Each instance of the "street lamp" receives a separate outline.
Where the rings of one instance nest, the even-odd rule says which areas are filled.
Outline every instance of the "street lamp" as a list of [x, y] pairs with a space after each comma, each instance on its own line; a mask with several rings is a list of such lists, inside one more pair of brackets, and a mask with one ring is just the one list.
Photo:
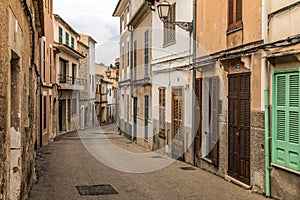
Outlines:
[[169, 14], [171, 5], [168, 1], [165, 0], [163, 1], [157, 5], [158, 14], [161, 21], [170, 23], [171, 25], [174, 24], [187, 31], [191, 33], [193, 30], [193, 22], [167, 22]]
[[167, 1], [165, 1], [167, 0], [163, 1], [159, 4], [158, 4], [157, 8], [159, 17], [162, 21], [166, 21], [168, 17], [171, 4]]

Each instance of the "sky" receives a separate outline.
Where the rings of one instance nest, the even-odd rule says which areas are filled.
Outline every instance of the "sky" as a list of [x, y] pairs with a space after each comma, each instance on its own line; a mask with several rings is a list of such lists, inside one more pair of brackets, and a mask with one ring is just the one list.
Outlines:
[[112, 17], [113, 12], [117, 4], [118, 0], [53, 0], [54, 11], [53, 12], [60, 15], [64, 20], [80, 34], [86, 34], [90, 36], [97, 41], [96, 48], [96, 63], [103, 63], [107, 65], [114, 63], [115, 58], [119, 57], [119, 21], [118, 17]]

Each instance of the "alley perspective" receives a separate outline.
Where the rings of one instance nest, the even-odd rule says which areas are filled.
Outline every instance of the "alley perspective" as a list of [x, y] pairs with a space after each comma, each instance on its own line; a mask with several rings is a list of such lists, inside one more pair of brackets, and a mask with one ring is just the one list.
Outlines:
[[300, 0], [251, 0], [113, 0], [109, 1], [89, 0], [1, 0], [0, 8], [0, 200], [89, 199], [264, 199], [300, 200], [300, 48]]

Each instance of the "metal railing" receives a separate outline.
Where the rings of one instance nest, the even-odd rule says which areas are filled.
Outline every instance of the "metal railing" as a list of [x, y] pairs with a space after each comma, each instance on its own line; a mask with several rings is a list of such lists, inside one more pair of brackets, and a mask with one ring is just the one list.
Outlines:
[[80, 78], [76, 78], [72, 76], [70, 76], [63, 74], [58, 74], [59, 83], [61, 83], [73, 85], [79, 85], [83, 86], [84, 84], [84, 79]]

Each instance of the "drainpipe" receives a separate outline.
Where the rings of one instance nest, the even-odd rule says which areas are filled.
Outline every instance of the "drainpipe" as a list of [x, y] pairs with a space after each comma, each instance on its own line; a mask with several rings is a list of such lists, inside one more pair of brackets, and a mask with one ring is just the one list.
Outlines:
[[192, 102], [192, 165], [195, 165], [195, 150], [194, 146], [195, 134], [196, 130], [195, 129], [195, 109], [193, 109], [195, 106], [195, 69], [193, 65], [193, 63], [196, 57], [196, 0], [193, 0], [193, 44], [192, 69], [192, 86], [193, 92], [192, 90], [193, 95]]
[[269, 132], [269, 91], [267, 90], [265, 90], [265, 110], [265, 157], [266, 175], [266, 197], [270, 197], [270, 166], [269, 149], [269, 139], [270, 141]]
[[[262, 94], [261, 96], [264, 97], [261, 102], [262, 108], [265, 112], [265, 163], [266, 183], [266, 197], [270, 197], [270, 147], [269, 126], [269, 87], [268, 74], [269, 70], [268, 69], [268, 65], [266, 57], [266, 53], [263, 49], [262, 52], [262, 58], [261, 62], [262, 72], [261, 74]], [[267, 1], [269, 0], [262, 0], [262, 38], [265, 45], [268, 41], [268, 6]]]

